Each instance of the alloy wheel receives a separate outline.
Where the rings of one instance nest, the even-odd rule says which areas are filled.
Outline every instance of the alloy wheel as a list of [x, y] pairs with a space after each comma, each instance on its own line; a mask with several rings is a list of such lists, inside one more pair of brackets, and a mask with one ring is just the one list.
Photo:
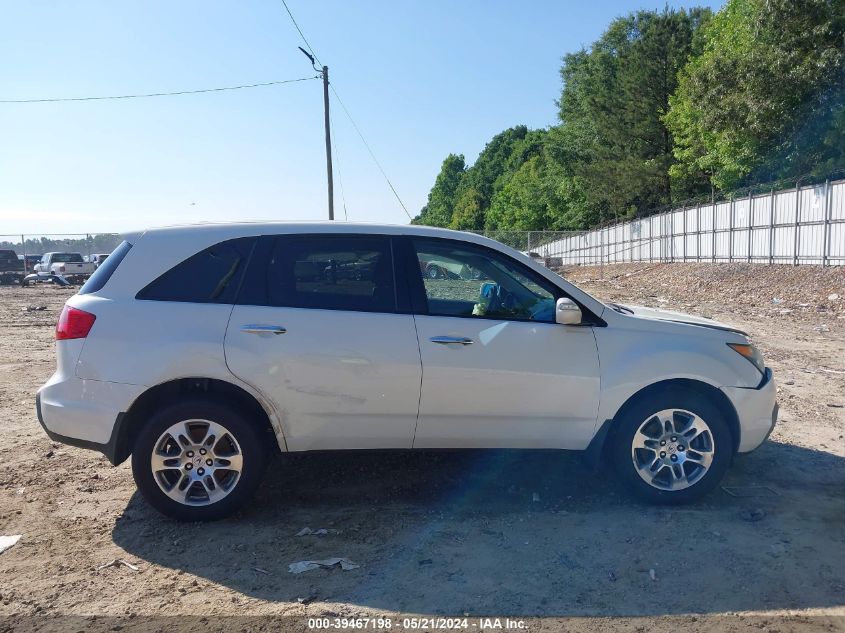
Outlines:
[[235, 436], [224, 426], [211, 420], [191, 419], [175, 423], [160, 435], [154, 446], [150, 461], [153, 476], [158, 486], [168, 497], [181, 504], [195, 506], [209, 505], [224, 499], [236, 486], [243, 471], [243, 454]]
[[652, 487], [662, 490], [677, 491], [693, 486], [706, 475], [713, 461], [715, 446], [712, 431], [704, 420], [692, 412], [681, 409], [664, 409], [650, 416], [640, 425], [632, 440], [631, 453], [634, 466], [639, 476]]

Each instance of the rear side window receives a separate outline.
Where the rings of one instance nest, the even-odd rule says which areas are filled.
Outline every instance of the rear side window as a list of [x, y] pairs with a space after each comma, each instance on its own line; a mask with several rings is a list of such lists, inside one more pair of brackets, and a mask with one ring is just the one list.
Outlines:
[[100, 265], [79, 290], [77, 294], [88, 294], [96, 292], [102, 289], [132, 247], [128, 241], [123, 241], [112, 253], [110, 257]]
[[267, 301], [271, 306], [321, 309], [380, 312], [396, 312], [396, 298], [390, 240], [386, 236], [285, 236], [277, 238], [269, 263], [267, 286]]
[[[225, 241], [210, 247], [192, 256], [163, 274], [135, 295], [137, 299], [162, 301], [234, 304], [243, 273], [255, 242], [254, 236]], [[109, 267], [114, 257], [114, 252], [100, 267]]]

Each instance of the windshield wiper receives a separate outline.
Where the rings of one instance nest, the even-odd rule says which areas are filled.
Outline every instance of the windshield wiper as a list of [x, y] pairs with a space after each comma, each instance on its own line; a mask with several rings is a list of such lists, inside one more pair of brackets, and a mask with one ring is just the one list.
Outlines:
[[634, 314], [633, 310], [627, 307], [620, 304], [614, 303], [608, 303], [609, 306], [616, 311], [623, 314]]

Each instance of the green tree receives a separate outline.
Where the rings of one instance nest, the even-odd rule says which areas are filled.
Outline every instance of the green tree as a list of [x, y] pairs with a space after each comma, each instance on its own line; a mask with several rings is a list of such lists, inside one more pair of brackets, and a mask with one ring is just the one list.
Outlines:
[[449, 227], [458, 230], [480, 230], [484, 228], [485, 218], [484, 200], [480, 192], [474, 188], [470, 187], [462, 191], [454, 206], [454, 212]]
[[539, 156], [533, 156], [517, 170], [503, 187], [494, 200], [487, 218], [487, 229], [524, 230], [541, 230], [549, 226], [549, 213], [550, 209], [544, 160]]
[[524, 145], [527, 138], [534, 138], [526, 126], [520, 125], [508, 129], [494, 136], [481, 152], [472, 166], [467, 169], [465, 177], [462, 181], [458, 195], [463, 194], [464, 189], [475, 189], [480, 196], [480, 204], [485, 211], [488, 209], [494, 195], [502, 186], [501, 178], [508, 176], [515, 168], [512, 158]]
[[417, 222], [464, 229], [579, 229], [663, 207], [717, 188], [726, 191], [746, 184], [812, 173], [821, 175], [845, 164], [845, 0], [730, 0], [714, 18], [708, 9], [641, 11], [614, 20], [592, 46], [564, 57], [561, 72], [563, 86], [558, 104], [560, 124], [546, 130], [529, 130], [521, 124], [495, 135], [469, 168], [459, 156], [448, 157]]
[[702, 53], [694, 58], [681, 73], [677, 91], [671, 100], [671, 108], [664, 120], [676, 139], [674, 154], [677, 162], [670, 170], [673, 177], [690, 179], [705, 178], [724, 191], [754, 180], [766, 180], [797, 175], [809, 171], [824, 172], [845, 159], [843, 96], [845, 53], [845, 4], [840, 0], [730, 0], [705, 29], [706, 44]]
[[581, 228], [579, 220], [572, 212], [584, 203], [576, 180], [566, 174], [561, 163], [554, 158], [548, 132], [543, 132], [541, 143], [525, 155], [525, 159], [519, 162], [518, 168], [505, 179], [500, 180], [502, 186], [493, 199], [486, 219], [485, 228], [491, 230], [559, 230]]
[[416, 224], [458, 228], [466, 230], [481, 230], [485, 225], [487, 212], [494, 197], [514, 171], [532, 154], [540, 151], [545, 133], [541, 130], [529, 131], [526, 126], [520, 125], [508, 129], [494, 136], [481, 152], [473, 165], [467, 168], [462, 155], [450, 154], [445, 161], [430, 193], [426, 205], [412, 222]]
[[562, 126], [565, 132], [557, 137], [559, 144], [558, 150], [569, 174], [578, 179], [586, 206], [580, 211], [582, 216], [618, 217], [669, 204], [673, 199], [673, 183], [668, 170], [673, 161], [673, 138], [663, 119], [669, 108], [669, 100], [677, 85], [677, 75], [699, 42], [695, 35], [711, 13], [705, 9], [675, 11], [667, 9], [659, 13], [642, 11], [614, 20], [608, 29], [589, 49], [565, 56], [561, 74], [564, 86], [559, 103]]
[[451, 223], [458, 188], [465, 173], [465, 160], [463, 155], [449, 154], [442, 164], [441, 169], [429, 194], [427, 203], [418, 216], [412, 220], [412, 224], [419, 224], [443, 227], [447, 227]]

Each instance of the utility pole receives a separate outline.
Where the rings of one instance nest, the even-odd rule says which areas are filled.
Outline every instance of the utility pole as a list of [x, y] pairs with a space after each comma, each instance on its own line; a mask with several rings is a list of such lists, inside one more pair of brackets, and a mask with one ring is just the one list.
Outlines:
[[323, 65], [322, 69], [324, 108], [325, 139], [326, 149], [327, 174], [328, 192], [328, 212], [330, 221], [334, 220], [333, 172], [332, 166], [331, 143], [330, 118], [329, 109], [329, 82], [328, 67]]
[[328, 213], [330, 222], [334, 220], [333, 170], [332, 166], [331, 143], [330, 119], [329, 106], [329, 75], [327, 66], [322, 66], [321, 70], [316, 67], [316, 61], [314, 56], [301, 47], [297, 48], [307, 57], [316, 71], [320, 73], [323, 81], [324, 115], [326, 155], [328, 195]]

